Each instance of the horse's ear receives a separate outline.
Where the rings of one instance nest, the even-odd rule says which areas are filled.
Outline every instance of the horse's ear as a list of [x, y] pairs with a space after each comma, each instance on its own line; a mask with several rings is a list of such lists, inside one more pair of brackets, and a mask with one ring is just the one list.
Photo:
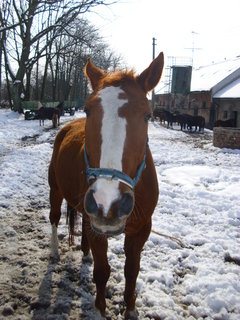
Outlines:
[[104, 77], [105, 73], [106, 72], [97, 67], [91, 62], [90, 58], [89, 58], [85, 66], [85, 74], [90, 81], [91, 85], [93, 90], [98, 87], [98, 84], [100, 80]]
[[158, 56], [158, 57], [153, 60], [149, 67], [142, 72], [137, 78], [137, 80], [140, 85], [146, 93], [153, 89], [158, 83], [161, 77], [162, 72], [164, 64], [164, 56], [162, 51]]

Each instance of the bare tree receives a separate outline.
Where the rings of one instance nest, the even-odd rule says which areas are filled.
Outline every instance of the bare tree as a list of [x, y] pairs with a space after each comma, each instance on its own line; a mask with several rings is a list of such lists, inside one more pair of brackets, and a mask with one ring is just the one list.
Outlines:
[[[5, 44], [7, 36], [7, 30], [3, 28], [2, 29], [3, 25], [2, 21], [8, 21], [9, 16], [10, 14], [9, 5], [9, 1], [5, 1], [7, 2], [3, 2], [1, 6], [0, 14], [1, 30], [2, 30], [0, 33], [0, 102], [2, 98], [1, 96], [2, 88], [2, 72], [3, 60], [5, 60], [5, 64], [6, 66], [7, 62], [5, 58], [4, 53]], [[6, 78], [7, 84], [9, 83], [8, 81], [7, 72], [6, 74]], [[9, 90], [9, 85], [8, 88]]]
[[[88, 11], [95, 6], [114, 3], [106, 0], [22, 0], [5, 0], [1, 5], [1, 12], [6, 12], [7, 14], [0, 14], [2, 48], [4, 56], [6, 72], [11, 79], [12, 84], [11, 89], [11, 97], [13, 101], [14, 110], [21, 112], [21, 96], [26, 90], [26, 81], [30, 84], [31, 73], [33, 66], [40, 58], [49, 54], [49, 49], [57, 38], [61, 36], [71, 23], [79, 16]], [[9, 35], [6, 37], [6, 32]]]
[[[116, 57], [106, 44], [105, 45], [97, 30], [84, 19], [75, 19], [64, 32], [61, 36], [56, 39], [51, 46], [47, 48], [48, 52], [46, 55], [44, 71], [42, 82], [41, 100], [49, 99], [54, 100], [70, 100], [70, 92], [73, 100], [85, 99], [87, 92], [87, 85], [83, 70], [88, 57], [91, 56], [95, 62], [101, 67], [107, 69], [111, 66], [113, 70], [120, 63], [121, 59]], [[50, 86], [52, 88], [52, 92], [48, 91]]]

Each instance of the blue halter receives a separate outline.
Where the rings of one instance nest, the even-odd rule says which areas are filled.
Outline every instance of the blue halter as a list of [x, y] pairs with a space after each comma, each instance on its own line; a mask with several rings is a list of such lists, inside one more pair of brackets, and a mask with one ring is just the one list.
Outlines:
[[90, 181], [99, 177], [101, 177], [112, 180], [117, 180], [127, 185], [128, 185], [133, 191], [140, 178], [141, 174], [145, 167], [146, 161], [146, 153], [148, 146], [148, 139], [147, 139], [144, 157], [139, 167], [135, 178], [132, 179], [132, 178], [123, 172], [115, 169], [103, 168], [92, 168], [90, 167], [86, 151], [86, 145], [84, 142], [84, 154], [86, 166], [86, 173], [88, 181], [88, 184], [90, 184]]

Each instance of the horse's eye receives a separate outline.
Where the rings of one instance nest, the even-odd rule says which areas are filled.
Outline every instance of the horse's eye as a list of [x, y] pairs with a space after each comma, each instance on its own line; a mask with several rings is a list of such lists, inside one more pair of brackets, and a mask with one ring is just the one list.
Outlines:
[[85, 109], [84, 111], [86, 115], [87, 119], [88, 118], [90, 114], [90, 110], [89, 109]]
[[147, 123], [151, 118], [151, 113], [149, 113], [144, 116], [144, 121]]

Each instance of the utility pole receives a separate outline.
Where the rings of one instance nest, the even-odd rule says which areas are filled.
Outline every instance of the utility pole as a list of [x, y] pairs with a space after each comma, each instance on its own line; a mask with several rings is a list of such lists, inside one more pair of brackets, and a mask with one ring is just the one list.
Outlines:
[[[155, 53], [156, 39], [154, 36], [152, 39], [153, 40], [152, 45], [153, 49], [152, 47], [153, 52], [152, 50], [153, 55], [152, 56], [154, 61], [155, 57]], [[155, 102], [155, 93], [153, 88], [152, 93], [152, 111], [154, 110]]]

